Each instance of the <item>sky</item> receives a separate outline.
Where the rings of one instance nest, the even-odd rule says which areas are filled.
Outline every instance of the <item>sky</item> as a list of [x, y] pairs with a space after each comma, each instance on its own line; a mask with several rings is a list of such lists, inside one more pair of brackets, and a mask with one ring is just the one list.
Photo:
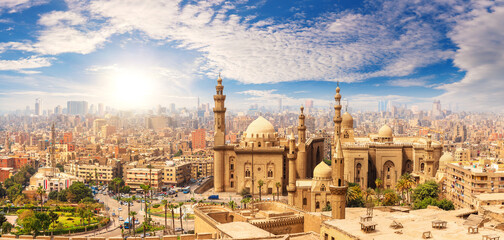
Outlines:
[[340, 81], [341, 93], [353, 110], [375, 111], [380, 100], [390, 101], [394, 104], [428, 110], [435, 99], [441, 100], [442, 108], [457, 111], [486, 111], [501, 112], [504, 108], [504, 1], [430, 0], [258, 0], [254, 1], [122, 0], [0, 0], [0, 113], [34, 106], [35, 98], [42, 99], [44, 109], [53, 109], [57, 104], [65, 107], [68, 100], [85, 100], [92, 104], [103, 103], [118, 109], [151, 109], [157, 105], [195, 108], [198, 96], [201, 102], [213, 104], [216, 80], [221, 72], [228, 110], [243, 110], [253, 104], [277, 108], [279, 98], [284, 106], [298, 106], [311, 99], [317, 107], [328, 107], [333, 104], [336, 85]]

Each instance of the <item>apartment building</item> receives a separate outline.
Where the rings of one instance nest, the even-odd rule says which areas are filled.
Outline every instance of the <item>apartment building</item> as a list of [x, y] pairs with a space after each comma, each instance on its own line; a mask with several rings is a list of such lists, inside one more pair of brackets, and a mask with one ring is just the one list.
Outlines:
[[190, 161], [191, 167], [191, 178], [193, 179], [197, 179], [199, 178], [213, 176], [214, 167], [214, 163], [212, 158], [207, 160], [199, 160], [191, 162]]
[[456, 162], [457, 161], [470, 161], [471, 159], [471, 151], [469, 149], [461, 148], [456, 149], [454, 156]]
[[191, 164], [189, 163], [175, 162], [169, 162], [162, 168], [163, 170], [163, 179], [162, 181], [165, 186], [179, 186], [186, 182], [188, 182], [191, 178]]
[[448, 163], [446, 166], [445, 193], [446, 198], [452, 201], [456, 207], [462, 208], [464, 207], [475, 208], [479, 205], [477, 195], [487, 193], [504, 193], [504, 165], [492, 163], [488, 160], [481, 160], [478, 162], [464, 162]]
[[141, 190], [140, 185], [149, 185], [154, 189], [158, 189], [162, 185], [163, 175], [163, 169], [155, 168], [132, 168], [127, 170], [125, 178], [125, 184], [130, 187], [132, 192], [137, 192]]
[[97, 163], [96, 164], [86, 165], [76, 165], [76, 167], [72, 167], [69, 169], [75, 169], [76, 173], [75, 176], [84, 179], [88, 181], [93, 181], [99, 184], [109, 184], [115, 177], [119, 176], [118, 172], [119, 172], [117, 165], [101, 165]]

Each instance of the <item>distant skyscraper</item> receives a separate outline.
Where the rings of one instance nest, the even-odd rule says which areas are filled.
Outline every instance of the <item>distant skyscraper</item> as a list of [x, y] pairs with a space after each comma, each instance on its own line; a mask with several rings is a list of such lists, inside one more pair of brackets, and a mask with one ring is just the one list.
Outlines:
[[198, 95], [197, 102], [197, 110], [201, 109], [200, 108], [200, 99]]
[[442, 116], [443, 113], [442, 113], [440, 100], [434, 100], [432, 108], [432, 110], [431, 114], [433, 118], [437, 118]]
[[61, 105], [57, 105], [54, 110], [54, 113], [58, 115], [62, 114], [62, 109]]
[[171, 113], [175, 113], [176, 111], [175, 103], [171, 103], [170, 106], [170, 111]]
[[305, 108], [309, 108], [307, 109], [313, 108], [313, 100], [306, 100], [305, 103]]
[[280, 97], [278, 100], [278, 106], [280, 113], [282, 110], [282, 100]]
[[89, 108], [89, 109], [88, 113], [93, 114], [97, 113], [96, 112], [94, 104], [91, 104]]
[[40, 115], [38, 116], [42, 115], [42, 108], [41, 110], [42, 106], [41, 107], [42, 103], [41, 99], [37, 98], [35, 104], [35, 115]]
[[67, 104], [67, 110], [68, 114], [75, 115], [86, 115], [88, 112], [88, 102], [86, 101], [68, 101]]
[[98, 106], [98, 114], [101, 116], [105, 115], [104, 114], [104, 107], [103, 103], [99, 103]]

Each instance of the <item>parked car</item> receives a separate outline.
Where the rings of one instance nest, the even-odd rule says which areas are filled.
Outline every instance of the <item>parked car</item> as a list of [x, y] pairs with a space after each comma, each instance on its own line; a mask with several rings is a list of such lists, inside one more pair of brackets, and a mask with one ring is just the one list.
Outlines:
[[210, 200], [218, 200], [219, 199], [219, 195], [211, 195], [207, 198]]
[[124, 221], [123, 217], [121, 216], [119, 216], [118, 220], [119, 218], [119, 221]]
[[118, 211], [122, 211], [122, 208], [120, 207], [119, 206]]

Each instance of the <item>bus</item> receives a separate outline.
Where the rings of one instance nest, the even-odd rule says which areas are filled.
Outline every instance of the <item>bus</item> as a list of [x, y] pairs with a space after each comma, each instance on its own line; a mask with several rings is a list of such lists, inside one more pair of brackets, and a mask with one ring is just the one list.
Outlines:
[[188, 186], [184, 188], [183, 187], [182, 192], [185, 194], [190, 193], [190, 186]]
[[132, 218], [128, 217], [124, 222], [124, 229], [129, 229], [132, 225], [133, 223]]

